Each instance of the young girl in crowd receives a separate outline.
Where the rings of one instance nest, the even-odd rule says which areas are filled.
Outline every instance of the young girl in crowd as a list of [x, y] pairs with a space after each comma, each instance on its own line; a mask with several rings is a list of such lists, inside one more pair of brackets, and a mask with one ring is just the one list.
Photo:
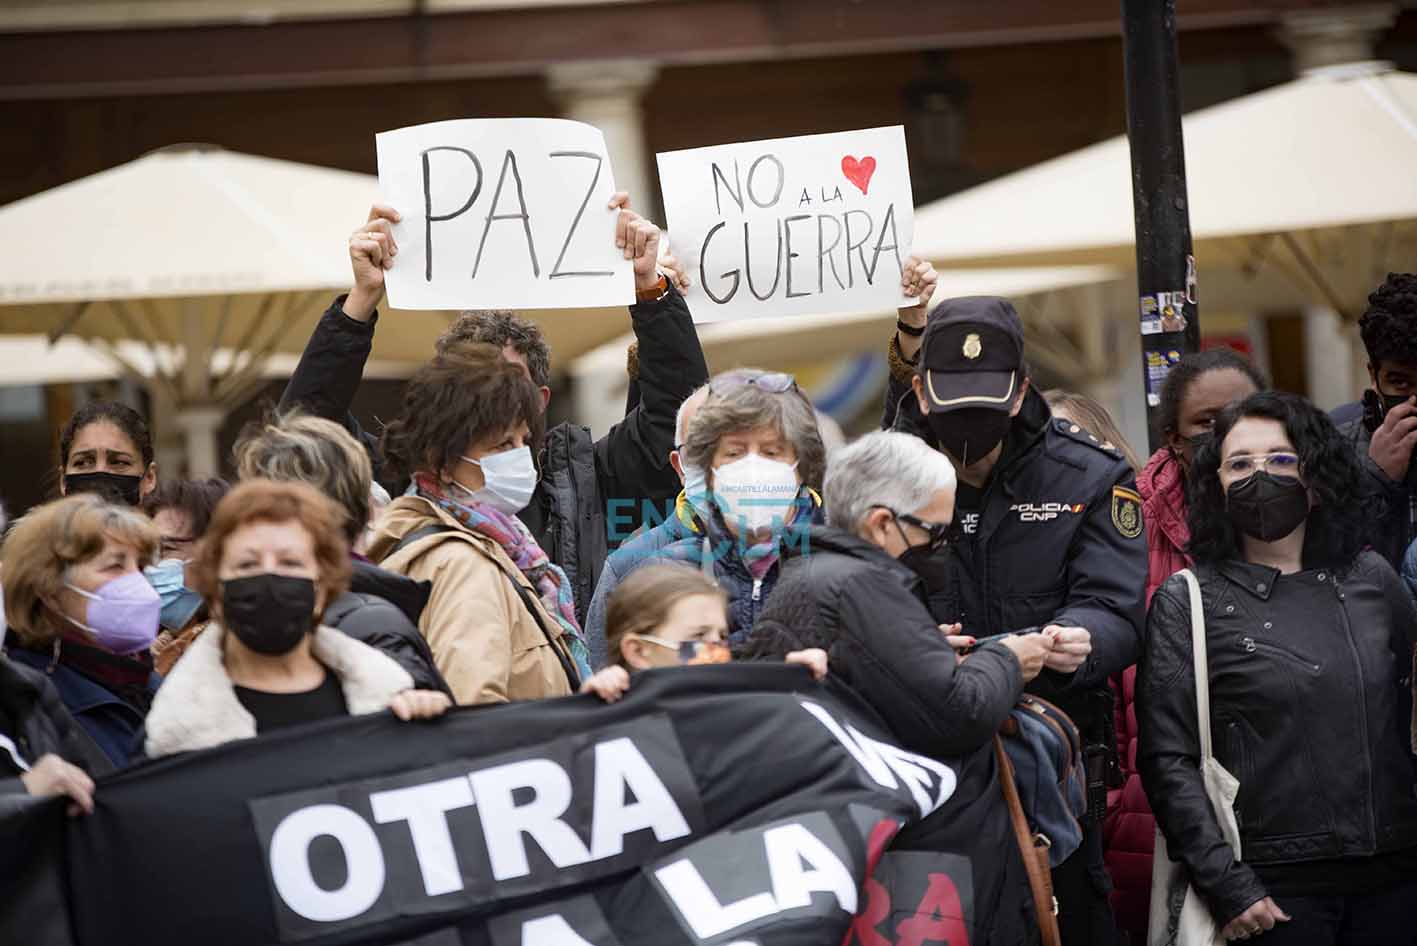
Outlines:
[[1236, 811], [1242, 856], [1234, 856], [1207, 797], [1200, 770], [1190, 597], [1179, 575], [1165, 581], [1152, 600], [1138, 683], [1139, 768], [1171, 856], [1182, 863], [1227, 939], [1256, 937], [1274, 945], [1417, 944], [1411, 910], [1417, 894], [1417, 810], [1410, 753], [1411, 720], [1401, 703], [1398, 680], [1406, 675], [1417, 624], [1417, 609], [1389, 563], [1365, 546], [1365, 513], [1358, 502], [1360, 461], [1326, 416], [1299, 396], [1266, 391], [1222, 410], [1191, 460], [1190, 551], [1201, 590], [1215, 758], [1240, 782]]
[[[688, 664], [715, 663], [727, 661], [727, 599], [723, 591], [699, 570], [679, 563], [658, 563], [638, 569], [616, 588], [607, 608], [606, 628], [611, 664], [585, 681], [581, 693], [594, 693], [607, 702], [618, 701], [629, 688], [631, 671]], [[811, 649], [788, 654], [785, 662], [806, 665], [817, 679], [825, 677], [827, 656], [823, 650]]]

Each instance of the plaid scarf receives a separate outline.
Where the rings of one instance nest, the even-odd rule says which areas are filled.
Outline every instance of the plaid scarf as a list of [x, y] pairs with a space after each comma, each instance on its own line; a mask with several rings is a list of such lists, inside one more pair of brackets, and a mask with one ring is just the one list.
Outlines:
[[591, 676], [588, 650], [575, 614], [573, 593], [565, 572], [551, 561], [523, 523], [514, 516], [509, 516], [485, 503], [463, 503], [449, 497], [434, 477], [421, 473], [414, 476], [414, 484], [419, 495], [438, 506], [470, 530], [495, 540], [535, 589], [547, 611], [558, 621], [567, 637], [570, 651], [582, 680]]

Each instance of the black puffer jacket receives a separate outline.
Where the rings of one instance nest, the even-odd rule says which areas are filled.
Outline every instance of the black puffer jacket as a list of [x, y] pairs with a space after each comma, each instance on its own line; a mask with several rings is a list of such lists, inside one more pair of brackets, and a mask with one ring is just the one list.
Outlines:
[[[641, 525], [646, 504], [652, 505], [659, 519], [671, 515], [681, 484], [667, 457], [673, 448], [677, 410], [691, 392], [708, 381], [708, 369], [687, 305], [672, 286], [662, 300], [630, 306], [631, 323], [639, 345], [638, 403], [598, 441], [585, 426], [563, 423], [548, 430], [538, 461], [540, 479], [530, 503], [520, 516], [551, 560], [565, 570], [574, 590], [577, 619], [584, 622], [607, 554]], [[377, 315], [366, 324], [351, 319], [340, 309], [345, 297], [341, 295], [322, 316], [281, 399], [280, 408], [298, 405], [312, 413], [344, 424], [369, 450], [379, 479], [382, 464], [375, 437], [365, 432], [349, 411], [370, 352]], [[608, 534], [608, 521], [616, 522], [616, 535]]]
[[999, 643], [984, 646], [960, 665], [924, 604], [922, 585], [916, 574], [875, 546], [845, 531], [820, 525], [812, 528], [804, 555], [802, 543], [791, 543], [777, 584], [739, 657], [779, 659], [791, 651], [812, 647], [827, 650], [833, 685], [843, 685], [872, 709], [904, 748], [946, 761], [957, 776], [956, 788], [946, 804], [898, 838], [877, 869], [892, 880], [889, 929], [920, 910], [930, 916], [935, 876], [967, 875], [973, 894], [962, 921], [968, 942], [989, 946], [1019, 946], [1036, 942], [1037, 930], [1027, 878], [1015, 843], [993, 756], [992, 739], [1022, 693], [1022, 677], [1016, 657]]
[[1399, 713], [1398, 683], [1408, 672], [1417, 611], [1396, 574], [1380, 556], [1368, 550], [1340, 573], [1318, 568], [1284, 576], [1272, 568], [1239, 562], [1199, 567], [1209, 663], [1212, 735], [1217, 759], [1242, 783], [1236, 806], [1244, 862], [1235, 862], [1207, 800], [1200, 773], [1188, 589], [1180, 575], [1171, 577], [1153, 596], [1136, 700], [1139, 728], [1138, 764], [1147, 793], [1173, 857], [1184, 863], [1219, 923], [1228, 922], [1266, 894], [1264, 865], [1338, 858], [1360, 858], [1417, 847], [1417, 806], [1407, 748], [1411, 723]]
[[354, 561], [349, 591], [339, 597], [326, 611], [322, 623], [383, 652], [407, 671], [413, 679], [415, 688], [441, 691], [452, 697], [452, 692], [437, 669], [430, 648], [418, 628], [418, 622], [431, 592], [431, 583], [415, 581], [366, 562]]
[[31, 766], [46, 754], [54, 754], [96, 776], [108, 773], [113, 768], [106, 755], [75, 721], [63, 704], [54, 686], [44, 674], [11, 660], [0, 653], [0, 735], [9, 745], [0, 742], [0, 816], [27, 803], [30, 797], [19, 777], [23, 770], [17, 761]]
[[830, 673], [873, 707], [905, 748], [930, 756], [960, 756], [989, 743], [1022, 693], [1021, 669], [1012, 652], [997, 642], [981, 648], [961, 665], [924, 604], [919, 577], [879, 548], [843, 530], [820, 525], [812, 528], [804, 555], [802, 543], [793, 543], [776, 587], [740, 654], [747, 659], [781, 657], [793, 650], [818, 647], [828, 652]]

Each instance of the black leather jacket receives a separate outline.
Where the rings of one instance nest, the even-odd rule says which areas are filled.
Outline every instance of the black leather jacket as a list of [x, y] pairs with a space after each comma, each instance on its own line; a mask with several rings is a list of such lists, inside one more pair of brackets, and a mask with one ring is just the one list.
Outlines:
[[1399, 710], [1399, 687], [1409, 671], [1412, 640], [1417, 634], [1417, 609], [1396, 574], [1378, 554], [1367, 550], [1340, 572], [1319, 568], [1281, 576], [1276, 569], [1239, 562], [1199, 567], [1208, 652], [1213, 743], [1218, 761], [1242, 783], [1236, 806], [1244, 861], [1235, 861], [1206, 798], [1200, 772], [1188, 590], [1181, 576], [1173, 576], [1154, 594], [1138, 682], [1139, 766], [1146, 792], [1173, 857], [1185, 864], [1218, 922], [1226, 923], [1268, 893], [1253, 866], [1373, 855], [1417, 847], [1417, 800], [1408, 752], [1410, 723]]

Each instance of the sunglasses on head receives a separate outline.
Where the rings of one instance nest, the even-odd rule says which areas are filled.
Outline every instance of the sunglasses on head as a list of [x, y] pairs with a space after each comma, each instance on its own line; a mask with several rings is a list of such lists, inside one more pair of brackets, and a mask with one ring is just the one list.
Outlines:
[[779, 394], [798, 389], [795, 379], [791, 374], [780, 372], [767, 372], [748, 369], [739, 369], [723, 373], [711, 379], [709, 387], [710, 396], [723, 393], [746, 386], [755, 387], [767, 393]]

